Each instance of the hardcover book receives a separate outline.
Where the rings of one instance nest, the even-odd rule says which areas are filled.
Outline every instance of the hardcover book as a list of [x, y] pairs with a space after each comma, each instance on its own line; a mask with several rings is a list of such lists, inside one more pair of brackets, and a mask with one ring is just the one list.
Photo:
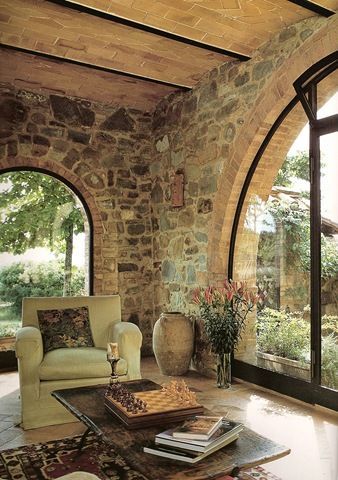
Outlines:
[[180, 426], [176, 427], [172, 432], [172, 436], [175, 438], [187, 438], [199, 440], [208, 440], [210, 437], [217, 429], [222, 423], [223, 417], [219, 416], [210, 416], [202, 415], [200, 416], [195, 416], [188, 419]]
[[226, 445], [238, 439], [238, 434], [235, 434], [227, 438], [228, 442], [222, 445], [217, 445], [207, 451], [203, 452], [199, 452], [177, 448], [165, 445], [162, 445], [154, 443], [151, 446], [143, 448], [143, 452], [170, 459], [176, 460], [193, 464], [198, 462], [209, 455], [215, 452]]
[[167, 445], [188, 450], [200, 452], [205, 452], [216, 446], [225, 446], [228, 442], [226, 440], [236, 434], [238, 435], [244, 428], [242, 424], [224, 418], [221, 424], [208, 440], [200, 440], [184, 438], [179, 438], [173, 437], [174, 428], [166, 430], [156, 435], [155, 440], [155, 444]]

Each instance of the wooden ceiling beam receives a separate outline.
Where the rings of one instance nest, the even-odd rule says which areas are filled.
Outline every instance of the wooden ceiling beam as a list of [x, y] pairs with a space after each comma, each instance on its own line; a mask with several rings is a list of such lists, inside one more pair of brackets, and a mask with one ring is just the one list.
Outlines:
[[327, 18], [335, 14], [335, 12], [324, 7], [318, 4], [308, 0], [288, 0], [289, 2], [297, 5], [311, 11]]
[[35, 56], [44, 58], [49, 60], [63, 62], [92, 69], [105, 72], [128, 77], [142, 81], [149, 82], [166, 86], [176, 88], [182, 91], [186, 91], [191, 90], [191, 86], [182, 85], [164, 81], [148, 77], [135, 74], [114, 69], [73, 59], [56, 55], [46, 53], [17, 46], [0, 43], [0, 48], [6, 49], [28, 54]]
[[147, 25], [106, 12], [71, 1], [65, 0], [48, 0], [48, 2], [83, 13], [87, 14], [126, 26], [169, 39], [175, 41], [213, 52], [226, 56], [234, 58], [241, 61], [246, 61], [250, 60], [250, 57], [246, 55], [209, 44], [186, 37], [164, 30]]

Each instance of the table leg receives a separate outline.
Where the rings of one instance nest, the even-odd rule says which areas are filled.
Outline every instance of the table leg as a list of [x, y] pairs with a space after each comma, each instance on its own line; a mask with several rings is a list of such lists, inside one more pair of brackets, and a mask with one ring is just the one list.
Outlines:
[[74, 458], [74, 459], [81, 455], [82, 451], [83, 448], [87, 437], [91, 430], [90, 428], [87, 428], [85, 432], [83, 434], [80, 441], [76, 454]]

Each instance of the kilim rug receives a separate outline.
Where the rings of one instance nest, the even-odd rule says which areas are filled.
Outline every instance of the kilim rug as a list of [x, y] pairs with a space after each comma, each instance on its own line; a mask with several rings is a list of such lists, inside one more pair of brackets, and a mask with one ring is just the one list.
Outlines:
[[[81, 437], [77, 436], [61, 440], [25, 446], [13, 449], [0, 451], [0, 480], [52, 480], [71, 472], [83, 471], [95, 474], [102, 480], [147, 480], [144, 476], [129, 466], [126, 460], [96, 438], [93, 433], [87, 437], [86, 444], [81, 455], [77, 456], [77, 450]], [[260, 467], [241, 472], [237, 480], [282, 480]], [[222, 480], [229, 480], [234, 477], [226, 476]]]

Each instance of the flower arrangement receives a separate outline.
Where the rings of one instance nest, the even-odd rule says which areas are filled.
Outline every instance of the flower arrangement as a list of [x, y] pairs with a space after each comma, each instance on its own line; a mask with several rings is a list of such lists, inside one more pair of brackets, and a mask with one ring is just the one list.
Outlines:
[[195, 290], [194, 295], [193, 302], [199, 306], [201, 318], [204, 320], [205, 330], [213, 352], [219, 355], [232, 353], [236, 348], [241, 337], [242, 332], [245, 326], [246, 317], [258, 302], [262, 300], [262, 296], [249, 291], [245, 282], [228, 280], [225, 280], [223, 287], [216, 287], [210, 286], [205, 289], [199, 288]]

